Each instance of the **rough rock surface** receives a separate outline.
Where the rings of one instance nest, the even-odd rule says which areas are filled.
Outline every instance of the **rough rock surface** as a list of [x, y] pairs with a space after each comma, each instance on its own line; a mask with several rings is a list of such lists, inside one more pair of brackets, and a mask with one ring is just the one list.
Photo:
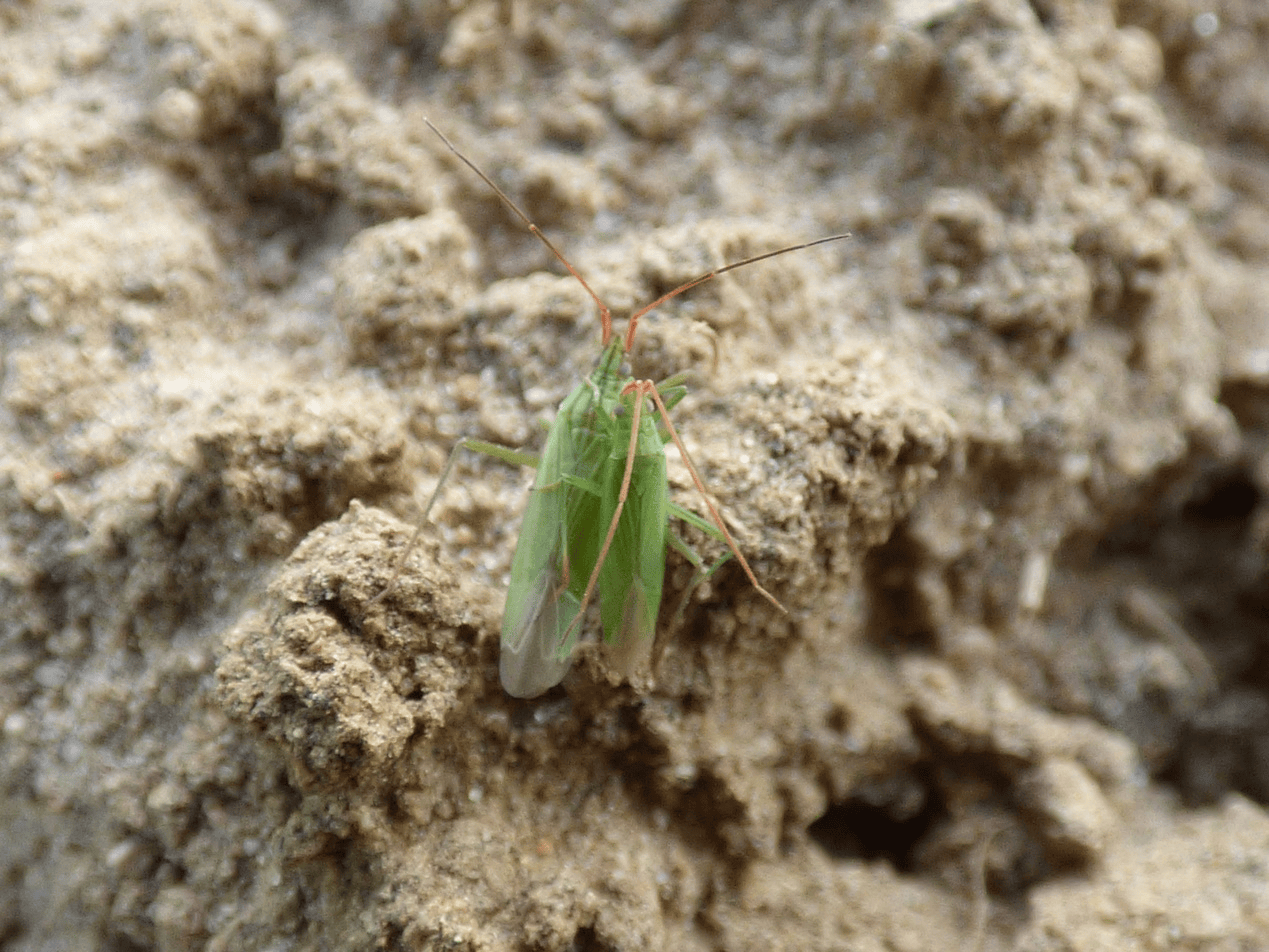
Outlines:
[[[385, 0], [369, 4], [279, 0], [16, 0], [0, 5], [0, 821], [0, 942], [6, 950], [462, 949], [466, 950], [1269, 949], [1269, 12], [1261, 0], [938, 0], [732, 3]], [[728, 564], [674, 613], [693, 571], [674, 551], [650, 674], [623, 682], [587, 642], [563, 685], [533, 702], [507, 698], [496, 678], [500, 609], [529, 475], [495, 460], [463, 454], [409, 558], [401, 553], [457, 437], [528, 447], [599, 351], [597, 311], [585, 291], [425, 126], [426, 115], [524, 206], [618, 316], [718, 264], [839, 231], [853, 239], [740, 269], [662, 307], [641, 324], [632, 364], [640, 378], [694, 372], [674, 419], [757, 574], [790, 611], [782, 616]], [[700, 506], [671, 451], [672, 498]], [[689, 525], [680, 532], [706, 556], [719, 548]]]

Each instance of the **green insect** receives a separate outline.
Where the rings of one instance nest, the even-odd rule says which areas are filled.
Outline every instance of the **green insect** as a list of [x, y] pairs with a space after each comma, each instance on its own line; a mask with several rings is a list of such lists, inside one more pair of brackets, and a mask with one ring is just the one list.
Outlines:
[[[667, 301], [726, 272], [782, 254], [849, 237], [837, 235], [761, 254], [725, 265], [676, 288], [631, 314], [624, 337], [614, 336], [610, 310], [565, 257], [503, 191], [428, 120], [428, 127], [485, 183], [583, 286], [599, 309], [602, 350], [595, 369], [563, 400], [540, 457], [476, 439], [461, 439], [452, 452], [415, 533], [397, 564], [414, 545], [462, 447], [537, 470], [513, 559], [501, 638], [500, 675], [503, 687], [512, 697], [533, 698], [559, 683], [568, 672], [584, 614], [598, 590], [603, 640], [610, 663], [625, 674], [642, 669], [650, 659], [663, 586], [667, 543], [683, 554], [697, 569], [688, 593], [734, 556], [757, 591], [782, 611], [786, 610], [758, 581], [712, 502], [668, 414], [686, 394], [682, 374], [659, 383], [632, 378], [623, 367], [641, 317]], [[709, 512], [709, 521], [669, 501], [665, 446], [671, 440], [675, 444]], [[725, 542], [729, 550], [709, 566], [668, 528], [671, 515]]]

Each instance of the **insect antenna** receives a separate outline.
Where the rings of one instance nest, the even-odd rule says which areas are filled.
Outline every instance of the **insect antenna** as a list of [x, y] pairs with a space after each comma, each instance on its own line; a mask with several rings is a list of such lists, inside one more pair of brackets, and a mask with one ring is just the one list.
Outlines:
[[530, 232], [537, 237], [578, 281], [592, 298], [599, 309], [602, 328], [602, 344], [606, 347], [612, 336], [612, 322], [611, 311], [559, 249], [554, 245], [527, 215], [492, 179], [454, 145], [426, 116], [423, 121], [437, 135], [453, 154], [467, 166], [494, 191], [501, 200], [523, 223]]
[[643, 316], [661, 305], [693, 288], [730, 271], [788, 253], [852, 237], [850, 233], [843, 233], [777, 249], [732, 262], [701, 275], [671, 290], [632, 314], [629, 319], [623, 350], [629, 351], [632, 347], [638, 321]]

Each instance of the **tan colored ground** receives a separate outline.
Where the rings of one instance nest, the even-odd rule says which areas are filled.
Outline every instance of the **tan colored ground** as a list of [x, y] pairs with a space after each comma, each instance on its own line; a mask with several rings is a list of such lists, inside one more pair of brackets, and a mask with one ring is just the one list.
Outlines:
[[[1259, 0], [928, 0], [621, 4], [112, 0], [84, 3], [0, 3], [0, 627], [1, 945], [7, 950], [367, 949], [558, 950], [1269, 950], [1269, 8]], [[395, 589], [372, 605], [459, 435], [538, 447], [543, 421], [598, 355], [598, 322], [586, 296], [424, 127], [426, 114], [524, 204], [619, 314], [719, 262], [842, 230], [853, 239], [738, 271], [667, 306], [642, 326], [633, 363], [640, 377], [695, 370], [675, 419], [760, 578], [791, 610], [782, 617], [729, 565], [670, 623], [691, 568], [672, 552], [653, 682], [620, 683], [588, 645], [562, 687], [533, 702], [512, 701], [497, 685], [498, 619], [529, 474], [465, 455]], [[697, 506], [683, 467], [671, 463], [674, 498]]]

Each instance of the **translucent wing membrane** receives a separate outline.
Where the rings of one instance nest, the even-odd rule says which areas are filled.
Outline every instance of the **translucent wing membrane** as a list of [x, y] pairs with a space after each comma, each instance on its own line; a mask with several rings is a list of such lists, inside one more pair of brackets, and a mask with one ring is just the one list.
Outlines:
[[574, 636], [566, 633], [580, 606], [579, 600], [566, 590], [560, 591], [561, 580], [552, 567], [540, 571], [533, 579], [531, 588], [515, 601], [509, 597], [504, 620], [500, 662], [500, 679], [505, 690], [513, 697], [530, 698], [540, 695], [561, 681], [571, 666]]
[[539, 695], [560, 682], [568, 672], [579, 626], [574, 624], [582, 607], [581, 592], [598, 548], [592, 537], [600, 500], [590, 488], [599, 465], [608, 456], [606, 435], [593, 427], [596, 388], [588, 381], [579, 385], [564, 402], [547, 439], [516, 546], [503, 622], [500, 676], [505, 690], [514, 697], [528, 698]]

